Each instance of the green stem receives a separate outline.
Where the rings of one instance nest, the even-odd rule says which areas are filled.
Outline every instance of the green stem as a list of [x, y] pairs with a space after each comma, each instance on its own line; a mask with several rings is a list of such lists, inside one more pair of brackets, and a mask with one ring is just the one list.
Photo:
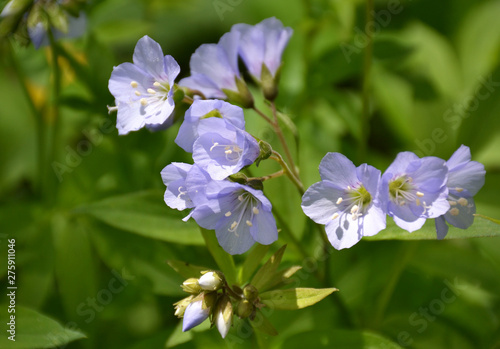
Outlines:
[[[56, 155], [56, 147], [59, 141], [60, 127], [60, 122], [59, 118], [60, 114], [59, 106], [59, 102], [61, 91], [61, 72], [58, 61], [59, 55], [59, 49], [51, 30], [49, 28], [48, 33], [50, 45], [52, 52], [53, 87], [52, 106], [51, 110], [52, 114], [52, 118], [48, 120], [52, 132], [50, 134], [51, 139], [47, 164], [47, 169], [49, 173], [52, 162], [55, 161]], [[58, 186], [56, 184], [53, 189], [51, 187], [54, 182], [54, 178], [47, 173], [47, 185], [50, 193], [49, 197], [51, 202], [55, 199]]]
[[28, 87], [26, 83], [27, 79], [21, 66], [15, 58], [12, 45], [6, 45], [10, 60], [13, 68], [19, 80], [23, 92], [33, 115], [36, 127], [37, 157], [38, 176], [35, 184], [35, 189], [41, 197], [45, 191], [43, 188], [45, 172], [45, 153], [44, 149], [45, 137], [45, 131], [43, 117], [42, 113], [38, 110], [31, 97]]
[[[370, 104], [370, 95], [371, 73], [373, 54], [373, 40], [372, 33], [369, 29], [366, 33], [367, 39], [367, 43], [364, 54], [363, 77], [362, 105], [361, 128], [361, 135], [359, 151], [359, 161], [361, 162], [365, 161], [366, 157], [369, 132]], [[373, 22], [374, 5], [373, 0], [366, 0], [366, 28], [368, 28], [368, 24]]]
[[398, 281], [403, 271], [415, 252], [418, 245], [417, 241], [410, 243], [405, 243], [395, 258], [395, 264], [394, 262], [390, 278], [378, 299], [378, 301], [373, 322], [374, 328], [379, 328], [383, 320], [384, 313], [391, 298]]
[[302, 183], [299, 178], [297, 178], [293, 172], [292, 172], [287, 164], [279, 153], [273, 150], [273, 155], [269, 158], [276, 161], [282, 166], [282, 167], [284, 171], [285, 175], [287, 175], [292, 182], [297, 188], [301, 196], [302, 195], [303, 195], [305, 191]]
[[279, 177], [283, 175], [284, 174], [284, 170], [283, 169], [281, 170], [276, 172], [269, 175], [264, 176], [260, 177], [251, 177], [247, 178], [247, 181], [256, 180], [264, 181]]

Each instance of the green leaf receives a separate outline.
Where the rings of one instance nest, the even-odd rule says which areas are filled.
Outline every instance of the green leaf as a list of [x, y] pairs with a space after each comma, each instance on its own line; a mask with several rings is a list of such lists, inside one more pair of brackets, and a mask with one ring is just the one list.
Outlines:
[[293, 266], [282, 270], [275, 273], [275, 276], [272, 281], [268, 284], [266, 288], [261, 290], [262, 291], [267, 289], [271, 289], [280, 287], [292, 281], [288, 279], [293, 276], [296, 272], [303, 268], [301, 267], [303, 266]]
[[239, 278], [240, 284], [246, 283], [250, 278], [266, 254], [269, 249], [270, 245], [255, 244], [253, 248], [252, 248], [247, 256], [241, 269], [240, 268]]
[[210, 268], [208, 268], [190, 264], [186, 262], [174, 260], [170, 260], [166, 262], [168, 263], [168, 265], [184, 278], [188, 279], [189, 278], [199, 278], [201, 275], [201, 271], [205, 271], [206, 270]]
[[258, 311], [254, 320], [250, 321], [252, 327], [266, 334], [271, 336], [275, 336], [278, 335], [278, 332], [268, 319], [265, 317], [261, 311]]
[[230, 285], [236, 282], [236, 268], [234, 262], [233, 257], [225, 251], [223, 249], [219, 244], [215, 234], [213, 231], [209, 231], [200, 227], [201, 232], [206, 244], [209, 251], [216, 262], [219, 268], [224, 274], [227, 281]]
[[[410, 233], [407, 232], [397, 226], [392, 219], [387, 219], [387, 228], [374, 236], [363, 238], [367, 240], [436, 240], [436, 232], [434, 220], [429, 219], [420, 230]], [[445, 238], [446, 239], [460, 239], [467, 238], [490, 237], [496, 237], [500, 236], [500, 225], [494, 223], [494, 220], [486, 219], [480, 215], [475, 215], [477, 216], [472, 226], [467, 229], [461, 229], [450, 226], [449, 231]]]
[[395, 343], [379, 334], [362, 330], [332, 330], [330, 331], [312, 331], [305, 333], [301, 333], [287, 338], [282, 347], [288, 349], [303, 348], [305, 347], [319, 349], [325, 348], [346, 349], [401, 349], [401, 347]]
[[281, 262], [283, 255], [287, 245], [283, 245], [276, 253], [272, 255], [269, 259], [257, 272], [250, 283], [259, 290], [263, 289], [273, 280], [276, 271], [278, 267]]
[[262, 293], [260, 296], [261, 301], [272, 309], [285, 310], [295, 310], [304, 308], [315, 304], [339, 289], [333, 288], [318, 289], [310, 288], [292, 288], [294, 289], [280, 290], [275, 290]]
[[203, 240], [194, 221], [183, 222], [180, 215], [176, 213], [165, 205], [163, 201], [163, 194], [157, 191], [144, 191], [108, 198], [101, 201], [77, 208], [75, 211], [88, 214], [114, 227], [151, 238], [170, 242], [188, 245], [203, 245]]
[[[64, 327], [54, 320], [33, 310], [19, 306], [17, 305], [15, 315], [15, 321], [16, 323], [15, 342], [8, 339], [9, 334], [5, 332], [0, 337], [0, 347], [8, 349], [26, 349], [49, 348], [62, 346], [75, 340], [85, 338], [84, 334], [78, 331]], [[5, 304], [1, 309], [8, 309]]]

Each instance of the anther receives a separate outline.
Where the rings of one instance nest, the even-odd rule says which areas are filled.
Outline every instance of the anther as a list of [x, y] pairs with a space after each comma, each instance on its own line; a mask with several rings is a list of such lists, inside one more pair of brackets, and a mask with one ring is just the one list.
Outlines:
[[338, 206], [341, 202], [342, 204], [343, 198], [341, 197], [339, 197], [336, 202], [336, 203]]
[[457, 201], [449, 201], [450, 206], [454, 206], [457, 205]]
[[147, 92], [151, 94], [155, 94], [157, 92], [153, 89], [149, 88], [148, 87]]
[[349, 191], [353, 189], [348, 185], [347, 187], [347, 191], [348, 189]]
[[239, 201], [243, 201], [243, 195], [239, 195], [238, 198]]
[[232, 154], [232, 150], [227, 150], [226, 149], [225, 154], [228, 155]]
[[152, 84], [156, 87], [160, 87], [162, 85], [158, 82], [156, 81]]
[[237, 227], [238, 224], [235, 220], [231, 225], [230, 229], [233, 230]]
[[417, 191], [416, 194], [418, 197], [423, 197], [424, 195], [424, 193]]
[[452, 216], [456, 216], [459, 215], [459, 209], [457, 208], [451, 208], [453, 209], [449, 209], [451, 210], [449, 211]]
[[350, 210], [351, 214], [355, 215], [358, 211], [359, 210], [359, 206], [358, 205], [354, 205], [353, 207], [352, 205], [351, 212]]
[[226, 218], [227, 217], [231, 216], [232, 212], [231, 214], [231, 211], [229, 211], [225, 213]]
[[136, 81], [132, 81], [130, 84], [132, 88], [137, 88], [138, 87], [138, 83]]
[[142, 106], [146, 106], [148, 103], [146, 98], [142, 98], [141, 97], [140, 102]]
[[215, 142], [214, 141], [212, 148], [211, 146], [210, 151], [212, 151], [214, 147], [215, 149], [216, 145], [217, 147], [219, 143]]
[[141, 93], [137, 90], [134, 92], [136, 96], [141, 96]]
[[461, 188], [458, 187], [454, 189], [456, 190], [456, 191], [460, 193], [461, 192], [465, 189]]
[[332, 219], [333, 220], [334, 220], [339, 217], [339, 212], [338, 214], [337, 212], [333, 214]]
[[247, 226], [252, 227], [253, 225], [248, 219], [246, 222]]
[[458, 201], [458, 205], [459, 204], [462, 206], [467, 206], [468, 204], [468, 200], [465, 198], [461, 197]]
[[257, 215], [258, 213], [259, 215], [259, 209], [257, 207], [253, 207], [253, 210], [252, 208], [253, 213]]

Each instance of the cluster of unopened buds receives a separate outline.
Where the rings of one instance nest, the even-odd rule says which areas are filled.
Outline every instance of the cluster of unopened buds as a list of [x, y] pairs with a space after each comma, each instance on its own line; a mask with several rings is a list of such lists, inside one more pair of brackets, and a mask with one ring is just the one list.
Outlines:
[[234, 312], [240, 319], [249, 318], [253, 320], [257, 309], [265, 306], [259, 302], [258, 292], [256, 288], [249, 284], [242, 289], [236, 286], [230, 287], [227, 284], [222, 273], [218, 271], [203, 271], [200, 278], [190, 278], [184, 281], [181, 287], [186, 292], [191, 295], [174, 304], [176, 317], [183, 318], [182, 330], [187, 331], [200, 324], [209, 318], [212, 326], [216, 326], [222, 337], [225, 338], [232, 324], [233, 314]]

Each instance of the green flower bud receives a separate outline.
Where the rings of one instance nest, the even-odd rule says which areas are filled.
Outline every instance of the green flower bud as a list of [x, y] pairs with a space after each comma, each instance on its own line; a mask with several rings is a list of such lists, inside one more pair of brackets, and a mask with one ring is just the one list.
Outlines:
[[250, 302], [245, 299], [239, 302], [236, 310], [236, 314], [241, 318], [246, 318], [250, 316], [254, 311], [255, 309], [254, 305]]
[[254, 104], [254, 99], [244, 80], [235, 77], [236, 87], [237, 85], [238, 93], [232, 90], [226, 89], [221, 89], [227, 96], [229, 101], [236, 103], [240, 105], [244, 108], [253, 108]]
[[270, 144], [262, 140], [259, 140], [258, 142], [260, 150], [260, 153], [258, 157], [255, 162], [256, 164], [256, 166], [258, 166], [262, 160], [266, 160], [267, 159], [273, 154], [273, 150]]
[[199, 294], [202, 290], [199, 284], [198, 283], [198, 279], [194, 278], [190, 278], [186, 280], [185, 280], [181, 286], [184, 292], [186, 292], [192, 294]]
[[272, 101], [277, 97], [278, 93], [278, 83], [280, 75], [281, 66], [277, 71], [274, 77], [270, 72], [266, 65], [263, 62], [261, 72], [261, 78], [260, 83], [264, 96], [267, 100]]
[[189, 296], [175, 303], [174, 304], [175, 311], [174, 315], [178, 317], [178, 318], [182, 318], [187, 307], [193, 300], [194, 298], [193, 296]]
[[246, 299], [251, 302], [253, 303], [254, 301], [258, 299], [259, 292], [258, 292], [257, 288], [250, 284], [247, 284], [243, 289], [243, 293]]

